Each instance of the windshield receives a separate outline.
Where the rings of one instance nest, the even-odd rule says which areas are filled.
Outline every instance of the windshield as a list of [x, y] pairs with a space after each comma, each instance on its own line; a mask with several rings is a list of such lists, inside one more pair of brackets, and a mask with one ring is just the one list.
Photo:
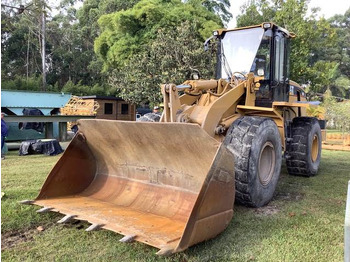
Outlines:
[[251, 68], [262, 38], [264, 33], [264, 29], [260, 27], [256, 28], [248, 29], [244, 30], [232, 31], [227, 32], [222, 40], [220, 60], [221, 60], [221, 77], [226, 79], [231, 78], [233, 72], [239, 72], [245, 74], [250, 72]]

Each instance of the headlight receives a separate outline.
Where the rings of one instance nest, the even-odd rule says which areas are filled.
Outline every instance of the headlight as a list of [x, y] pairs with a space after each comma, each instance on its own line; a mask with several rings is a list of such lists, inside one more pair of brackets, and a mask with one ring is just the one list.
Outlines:
[[264, 30], [265, 29], [271, 28], [271, 23], [264, 23], [263, 26]]

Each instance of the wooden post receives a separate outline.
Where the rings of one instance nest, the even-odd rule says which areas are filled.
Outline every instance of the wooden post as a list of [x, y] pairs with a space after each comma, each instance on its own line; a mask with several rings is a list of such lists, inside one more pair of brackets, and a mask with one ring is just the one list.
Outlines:
[[64, 142], [67, 141], [67, 122], [59, 122], [59, 140], [60, 142]]
[[45, 125], [45, 138], [50, 139], [54, 138], [53, 133], [53, 123], [51, 122], [46, 122]]

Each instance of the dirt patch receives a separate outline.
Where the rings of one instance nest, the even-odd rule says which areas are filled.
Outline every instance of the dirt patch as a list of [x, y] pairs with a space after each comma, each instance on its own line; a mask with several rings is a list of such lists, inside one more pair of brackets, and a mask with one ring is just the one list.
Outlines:
[[32, 241], [35, 235], [40, 234], [47, 230], [51, 227], [55, 225], [50, 223], [49, 224], [43, 225], [38, 226], [34, 228], [30, 228], [25, 230], [18, 230], [6, 232], [1, 234], [1, 250], [10, 249], [22, 243]]
[[1, 250], [9, 249], [12, 248], [21, 243], [27, 242], [32, 240], [34, 235], [39, 233], [40, 232], [36, 229], [29, 229], [26, 231], [21, 231], [23, 232], [17, 231], [12, 231], [4, 233], [1, 234]]
[[80, 220], [73, 220], [67, 223], [63, 223], [62, 226], [66, 228], [71, 228], [75, 229], [74, 228], [79, 230], [84, 229], [85, 229], [91, 225], [91, 224], [88, 223], [88, 222]]
[[[6, 232], [1, 234], [1, 250], [11, 249], [21, 243], [32, 241], [35, 235], [40, 234], [49, 229], [51, 227], [56, 226], [58, 226], [54, 224], [50, 224], [39, 226], [35, 228], [31, 228], [23, 231], [24, 230], [18, 231], [20, 230]], [[74, 220], [70, 223], [67, 223], [61, 225], [64, 227], [80, 229], [83, 229], [87, 227], [88, 223], [78, 220]]]
[[271, 205], [267, 205], [269, 206], [259, 207], [261, 208], [256, 208], [254, 211], [255, 214], [260, 215], [267, 216], [277, 214], [280, 210], [277, 206]]
[[296, 192], [279, 192], [274, 196], [273, 200], [291, 201], [298, 201], [303, 199], [304, 195], [302, 193]]

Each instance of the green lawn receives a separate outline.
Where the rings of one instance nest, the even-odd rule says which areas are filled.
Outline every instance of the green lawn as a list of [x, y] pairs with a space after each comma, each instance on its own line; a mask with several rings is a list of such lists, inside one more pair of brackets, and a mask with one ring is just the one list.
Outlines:
[[[350, 152], [328, 151], [324, 149], [319, 173], [316, 177], [308, 178], [287, 176], [286, 167], [283, 167], [275, 198], [267, 207], [256, 209], [235, 206], [235, 215], [228, 228], [216, 238], [192, 247], [184, 252], [166, 258], [155, 256], [156, 249], [138, 242], [127, 244], [118, 241], [122, 236], [106, 230], [91, 232], [83, 231], [89, 224], [81, 222], [64, 225], [54, 223], [63, 216], [55, 213], [39, 214], [35, 212], [39, 207], [18, 204], [19, 200], [35, 198], [48, 173], [59, 157], [35, 156], [19, 157], [12, 151], [2, 163], [1, 170], [2, 177], [1, 188], [5, 194], [1, 200], [2, 260], [7, 261], [328, 261], [343, 261], [343, 230], [347, 184], [350, 179]], [[43, 231], [36, 230], [38, 226], [45, 227]]]
[[345, 134], [348, 132], [344, 132], [340, 130], [334, 129], [326, 129], [327, 134], [341, 134], [345, 133]]

